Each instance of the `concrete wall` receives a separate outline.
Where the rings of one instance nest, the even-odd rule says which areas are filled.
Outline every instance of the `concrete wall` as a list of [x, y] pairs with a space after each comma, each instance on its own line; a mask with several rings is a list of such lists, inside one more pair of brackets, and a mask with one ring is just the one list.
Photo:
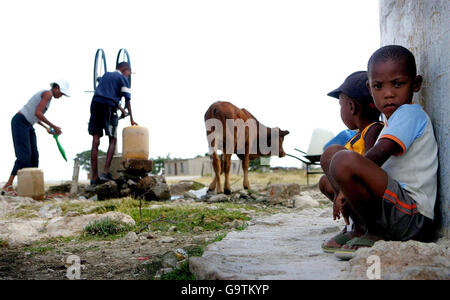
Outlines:
[[450, 1], [446, 0], [380, 0], [380, 17], [381, 45], [398, 44], [406, 47], [412, 51], [415, 55], [419, 73], [424, 77], [424, 82], [420, 93], [415, 96], [414, 102], [422, 105], [432, 120], [439, 149], [439, 166], [438, 201], [436, 218], [440, 225], [443, 234], [450, 238], [450, 138], [449, 134], [450, 128], [450, 55]]
[[[212, 166], [212, 162], [211, 158], [207, 157], [199, 157], [199, 158], [176, 160], [165, 161], [164, 165], [165, 171], [165, 176], [202, 176], [211, 175], [213, 172]], [[237, 175], [242, 174], [240, 160], [232, 160], [232, 165], [230, 171], [231, 174]]]

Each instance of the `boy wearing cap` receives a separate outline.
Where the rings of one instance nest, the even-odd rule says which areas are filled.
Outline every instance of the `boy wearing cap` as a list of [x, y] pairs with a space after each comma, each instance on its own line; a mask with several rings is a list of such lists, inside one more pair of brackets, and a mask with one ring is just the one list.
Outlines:
[[[89, 134], [93, 136], [91, 155], [91, 185], [94, 186], [98, 184], [113, 179], [109, 170], [115, 150], [117, 139], [117, 128], [119, 118], [117, 114], [117, 109], [121, 109], [123, 115], [125, 113], [119, 104], [122, 97], [125, 97], [125, 102], [130, 118], [131, 125], [137, 125], [133, 118], [130, 101], [131, 97], [130, 92], [130, 86], [128, 78], [131, 74], [131, 70], [130, 65], [126, 62], [122, 62], [117, 65], [116, 71], [105, 73], [101, 79], [98, 86], [95, 91], [91, 104], [90, 110], [91, 114], [88, 128]], [[100, 144], [100, 139], [103, 135], [103, 130], [109, 138], [109, 144], [106, 161], [103, 172], [99, 177], [98, 173], [98, 148]]]
[[409, 240], [430, 241], [433, 237], [434, 226], [433, 222], [437, 188], [438, 150], [430, 118], [418, 104], [412, 104], [413, 94], [421, 89], [422, 77], [417, 72], [414, 55], [407, 49], [401, 46], [392, 45], [380, 48], [371, 57], [368, 63], [368, 86], [377, 108], [381, 112], [386, 125], [382, 131], [375, 145], [363, 156], [338, 148], [325, 151], [331, 159], [327, 167], [330, 179], [340, 187], [339, 199], [346, 199], [351, 207], [361, 218], [367, 228], [366, 235], [353, 239], [335, 253], [339, 256], [354, 253], [359, 247], [370, 247], [379, 239], [403, 241]]
[[[341, 119], [350, 130], [357, 130], [357, 133], [345, 144], [345, 148], [363, 156], [374, 145], [377, 138], [384, 125], [383, 123], [379, 121], [380, 113], [376, 108], [366, 84], [368, 79], [366, 71], [359, 71], [353, 73], [347, 77], [342, 85], [328, 94], [328, 96], [339, 99]], [[319, 187], [322, 193], [333, 202], [333, 216], [334, 220], [339, 219], [341, 213], [348, 226], [350, 216], [353, 222], [353, 227], [351, 231], [347, 232], [347, 228], [322, 245], [322, 249], [326, 252], [333, 252], [350, 240], [365, 233], [365, 228], [363, 223], [355, 212], [351, 210], [351, 207], [340, 199], [335, 199], [339, 192], [339, 187], [332, 181], [327, 167], [331, 158], [325, 152], [321, 159], [321, 164], [325, 174], [319, 181]]]
[[16, 194], [12, 185], [15, 177], [19, 169], [33, 167], [38, 167], [39, 163], [39, 156], [35, 131], [33, 125], [37, 123], [46, 129], [48, 133], [53, 135], [52, 128], [55, 134], [59, 135], [62, 133], [61, 128], [55, 125], [47, 119], [44, 115], [47, 111], [50, 105], [52, 98], [59, 98], [63, 96], [69, 97], [69, 84], [63, 80], [59, 80], [50, 84], [51, 90], [42, 90], [33, 95], [21, 110], [13, 116], [11, 123], [11, 127], [16, 160], [10, 176], [8, 180], [2, 189], [2, 194], [6, 193], [12, 195]]

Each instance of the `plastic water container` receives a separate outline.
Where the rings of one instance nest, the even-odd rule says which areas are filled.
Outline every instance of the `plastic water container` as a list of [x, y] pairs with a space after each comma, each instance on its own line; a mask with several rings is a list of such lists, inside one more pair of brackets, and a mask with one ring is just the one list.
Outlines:
[[36, 168], [25, 168], [18, 171], [17, 175], [18, 181], [18, 186], [17, 191], [19, 196], [26, 197], [30, 197], [36, 200], [44, 200], [45, 191], [44, 186], [44, 179], [43, 170]]
[[307, 153], [309, 155], [321, 155], [323, 152], [323, 148], [334, 136], [333, 132], [330, 131], [325, 129], [320, 128], [316, 128], [313, 132]]
[[149, 155], [149, 132], [147, 128], [139, 126], [131, 126], [123, 129], [122, 135], [123, 139], [122, 155], [123, 159], [138, 159], [147, 160]]

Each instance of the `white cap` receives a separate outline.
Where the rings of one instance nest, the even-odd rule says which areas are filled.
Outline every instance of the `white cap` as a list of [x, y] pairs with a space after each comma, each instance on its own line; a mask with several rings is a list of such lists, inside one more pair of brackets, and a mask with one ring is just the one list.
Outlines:
[[61, 93], [68, 97], [70, 97], [69, 88], [69, 83], [67, 81], [63, 80], [59, 80], [51, 83], [51, 85], [56, 84], [59, 86]]

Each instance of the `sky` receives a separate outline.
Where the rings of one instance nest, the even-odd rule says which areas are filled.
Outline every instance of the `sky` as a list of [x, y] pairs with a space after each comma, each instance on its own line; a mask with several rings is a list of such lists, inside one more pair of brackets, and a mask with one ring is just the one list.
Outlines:
[[[291, 131], [284, 141], [284, 151], [295, 155], [294, 148], [308, 150], [312, 133], [315, 128], [323, 128], [336, 134], [346, 128], [340, 118], [338, 101], [325, 94], [338, 87], [348, 75], [355, 71], [365, 70], [369, 57], [380, 45], [378, 0], [309, 1], [271, 0], [195, 0], [61, 1], [46, 0], [32, 1], [0, 1], [0, 14], [2, 71], [0, 75], [3, 106], [0, 112], [1, 143], [0, 152], [0, 183], [8, 180], [15, 158], [10, 125], [11, 119], [37, 91], [49, 88], [49, 84], [58, 78], [70, 82], [71, 98], [52, 99], [51, 106], [45, 116], [64, 131], [59, 139], [68, 157], [68, 163], [63, 160], [52, 137], [39, 125], [35, 124], [40, 158], [40, 167], [44, 172], [45, 180], [70, 180], [73, 172], [73, 159], [77, 153], [90, 149], [92, 140], [87, 131], [92, 93], [84, 92], [92, 90], [94, 56], [97, 48], [103, 48], [106, 54], [108, 70], [112, 72], [119, 49], [126, 48], [130, 54], [133, 71], [132, 84], [132, 108], [135, 121], [149, 129], [149, 145], [150, 157], [165, 156], [189, 158], [205, 154], [208, 150], [203, 115], [214, 101], [228, 101], [251, 112], [264, 125]], [[299, 160], [284, 158], [272, 158], [271, 165], [301, 167]], [[118, 153], [122, 150], [122, 129], [131, 124], [129, 118], [119, 121]], [[107, 138], [102, 138], [100, 148], [106, 152], [108, 144]], [[86, 179], [86, 173], [82, 173], [79, 179]]]

